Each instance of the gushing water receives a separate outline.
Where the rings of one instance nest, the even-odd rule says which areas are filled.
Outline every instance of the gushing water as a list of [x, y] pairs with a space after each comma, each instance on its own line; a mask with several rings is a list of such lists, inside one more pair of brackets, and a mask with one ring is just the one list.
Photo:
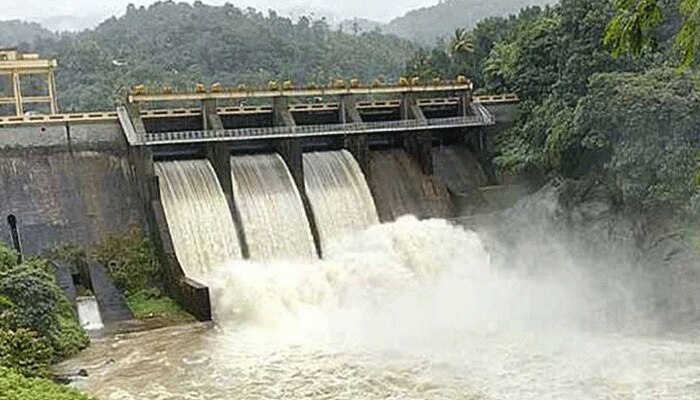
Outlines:
[[[276, 399], [575, 399], [697, 399], [700, 387], [700, 345], [691, 339], [648, 338], [592, 333], [579, 329], [576, 322], [590, 317], [589, 298], [600, 297], [576, 280], [531, 278], [494, 267], [478, 235], [438, 220], [422, 221], [405, 217], [392, 224], [373, 227], [335, 242], [325, 260], [301, 264], [266, 265], [238, 262], [211, 271], [217, 279], [212, 288], [213, 304], [219, 327], [215, 330], [191, 327], [139, 334], [98, 344], [64, 368], [88, 367], [91, 377], [79, 385], [104, 399], [216, 399], [239, 398]], [[116, 362], [102, 366], [105, 349]]]
[[315, 246], [300, 194], [282, 158], [276, 154], [268, 155], [242, 156], [231, 157], [231, 163], [235, 204], [240, 214], [251, 259], [261, 261], [269, 261], [282, 259], [291, 260], [304, 260], [309, 261], [317, 258]]
[[[617, 307], [599, 283], [615, 274], [613, 264], [607, 274], [587, 281], [585, 271], [570, 274], [571, 268], [556, 268], [562, 263], [575, 265], [575, 260], [538, 258], [553, 274], [533, 276], [510, 266], [507, 259], [495, 266], [479, 235], [441, 220], [420, 221], [408, 216], [390, 224], [377, 225], [375, 208], [357, 163], [346, 152], [306, 154], [306, 185], [323, 242], [324, 260], [262, 263], [242, 261], [231, 241], [216, 241], [224, 235], [236, 240], [232, 222], [222, 231], [222, 216], [230, 216], [225, 200], [208, 162], [158, 164], [167, 216], [181, 263], [209, 286], [217, 328], [192, 326], [118, 337], [93, 345], [84, 355], [62, 366], [69, 371], [87, 367], [91, 377], [78, 385], [105, 400], [144, 399], [464, 399], [562, 400], [635, 399], [697, 399], [700, 392], [700, 345], [694, 337], [656, 338], [595, 331], [597, 309]], [[115, 362], [104, 364], [105, 354]]]
[[320, 238], [323, 252], [329, 251], [332, 243], [346, 236], [363, 230], [379, 222], [374, 202], [364, 176], [358, 164], [349, 152], [344, 150], [332, 152], [318, 152], [304, 154], [304, 176], [306, 189]]
[[77, 306], [77, 310], [80, 326], [87, 331], [96, 331], [104, 329], [104, 327], [95, 296], [90, 296], [88, 297], [80, 297], [76, 299]]
[[209, 161], [203, 160], [157, 162], [155, 166], [157, 176], [160, 178], [160, 194], [169, 229], [179, 262], [188, 276], [200, 280], [211, 275], [210, 268], [241, 257], [241, 251], [233, 220], [223, 191], [218, 181], [214, 170]]

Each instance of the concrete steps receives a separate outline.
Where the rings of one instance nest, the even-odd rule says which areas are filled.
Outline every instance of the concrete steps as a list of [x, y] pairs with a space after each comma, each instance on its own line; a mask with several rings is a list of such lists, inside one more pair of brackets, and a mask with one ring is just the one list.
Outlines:
[[99, 308], [102, 320], [106, 324], [124, 321], [132, 319], [133, 315], [130, 310], [124, 297], [112, 282], [105, 267], [102, 264], [92, 263], [88, 266], [93, 289]]
[[63, 263], [58, 262], [54, 264], [55, 270], [55, 274], [59, 286], [63, 291], [73, 306], [76, 306], [77, 291], [73, 281], [71, 266]]

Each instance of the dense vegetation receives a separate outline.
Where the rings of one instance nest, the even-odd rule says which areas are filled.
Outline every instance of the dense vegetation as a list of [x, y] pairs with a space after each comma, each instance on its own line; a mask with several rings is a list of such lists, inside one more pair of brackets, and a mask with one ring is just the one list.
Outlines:
[[682, 20], [682, 24], [676, 33], [675, 40], [675, 48], [679, 54], [682, 66], [686, 68], [697, 63], [700, 55], [700, 0], [616, 0], [617, 14], [610, 22], [604, 42], [611, 47], [616, 55], [631, 53], [638, 56], [644, 52], [657, 50], [659, 43], [659, 27], [664, 20], [664, 15], [668, 16], [669, 11], [678, 12]]
[[4, 300], [0, 306], [0, 366], [14, 368], [28, 376], [47, 376], [50, 363], [74, 355], [89, 344], [87, 336], [77, 324], [75, 311], [57, 284], [52, 265], [44, 259], [31, 259], [17, 265], [17, 255], [3, 244], [0, 244], [0, 295]]
[[73, 355], [87, 346], [89, 340], [86, 334], [77, 324], [74, 310], [56, 282], [52, 269], [52, 265], [43, 259], [32, 259], [19, 264], [17, 254], [0, 242], [0, 399], [86, 399], [75, 392], [61, 387], [47, 380], [33, 378], [45, 378], [50, 376], [50, 365], [54, 362]]
[[0, 21], [0, 48], [21, 45], [27, 46], [29, 44], [41, 39], [55, 37], [55, 34], [41, 26], [40, 24], [14, 20], [10, 21]]
[[395, 34], [424, 45], [432, 45], [437, 40], [442, 40], [459, 28], [472, 28], [480, 21], [487, 18], [505, 16], [516, 13], [523, 7], [534, 5], [554, 4], [555, 0], [493, 0], [489, 1], [473, 0], [445, 0], [436, 5], [412, 11], [403, 16], [392, 21], [383, 28], [384, 32]]
[[48, 57], [55, 57], [61, 62], [57, 74], [60, 105], [64, 111], [106, 109], [113, 108], [119, 90], [141, 83], [159, 87], [163, 85], [192, 88], [197, 81], [207, 84], [218, 82], [227, 85], [264, 85], [270, 80], [291, 80], [298, 83], [326, 84], [339, 77], [372, 80], [376, 78], [396, 79], [406, 59], [414, 49], [408, 41], [372, 32], [355, 35], [333, 30], [322, 20], [301, 19], [295, 23], [272, 12], [267, 16], [252, 9], [242, 10], [229, 4], [219, 7], [203, 5], [200, 1], [190, 5], [185, 3], [161, 2], [144, 9], [130, 6], [123, 17], [109, 19], [95, 29], [76, 34], [65, 34], [57, 39], [40, 39], [25, 47]]
[[609, 25], [617, 11], [611, 0], [562, 0], [559, 5], [543, 8], [535, 7], [524, 10], [516, 17], [487, 19], [470, 31], [458, 31], [446, 46], [416, 53], [407, 66], [408, 72], [425, 76], [448, 75], [460, 72], [469, 74], [488, 91], [516, 92], [521, 98], [519, 123], [499, 137], [500, 155], [494, 160], [500, 169], [577, 178], [594, 175], [611, 182], [620, 191], [621, 203], [632, 209], [676, 214], [693, 209], [699, 195], [695, 174], [698, 168], [700, 118], [699, 75], [692, 69], [680, 74], [675, 67], [680, 58], [672, 39], [683, 23], [676, 10], [677, 2], [667, 1], [662, 4], [664, 17], [655, 27], [653, 35], [656, 47], [639, 57], [631, 58], [619, 53], [617, 59], [604, 44]]
[[162, 267], [156, 255], [154, 246], [138, 229], [134, 228], [128, 233], [108, 237], [91, 251], [90, 257], [104, 265], [110, 265], [109, 272], [115, 284], [124, 293], [129, 307], [136, 318], [158, 318], [163, 324], [175, 324], [191, 322], [195, 321], [193, 317], [181, 309], [177, 303], [165, 294], [164, 285], [165, 280]]
[[0, 367], [0, 399], [5, 400], [90, 400], [90, 398], [72, 389], [56, 384], [50, 380], [37, 378], [28, 378], [8, 368]]

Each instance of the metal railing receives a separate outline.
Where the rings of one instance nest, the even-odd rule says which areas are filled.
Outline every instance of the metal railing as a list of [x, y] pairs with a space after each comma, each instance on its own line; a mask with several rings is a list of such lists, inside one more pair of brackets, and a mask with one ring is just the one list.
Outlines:
[[420, 120], [404, 120], [376, 122], [291, 126], [213, 130], [201, 130], [174, 132], [148, 133], [140, 136], [138, 143], [132, 144], [149, 145], [191, 143], [215, 141], [233, 141], [240, 140], [292, 138], [318, 136], [350, 135], [380, 133], [403, 132], [431, 129], [449, 129], [469, 127], [487, 126], [495, 124], [494, 118], [484, 106], [475, 103], [472, 107], [474, 115], [463, 117], [444, 118]]

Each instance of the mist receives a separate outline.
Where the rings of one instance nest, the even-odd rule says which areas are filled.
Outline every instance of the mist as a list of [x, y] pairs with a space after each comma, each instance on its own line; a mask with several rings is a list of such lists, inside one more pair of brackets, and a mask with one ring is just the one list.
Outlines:
[[[23, 1], [13, 1], [3, 6], [2, 20], [17, 19], [43, 23], [49, 30], [80, 30], [94, 27], [106, 18], [123, 15], [129, 3], [139, 6], [147, 6], [155, 2], [151, 0], [118, 0], [114, 1], [102, 0], [61, 0], [57, 1], [37, 0], [27, 0]], [[227, 1], [239, 8], [252, 7], [264, 12], [272, 9], [283, 15], [295, 18], [310, 14], [319, 18], [324, 17], [332, 23], [338, 23], [346, 19], [364, 18], [382, 22], [387, 22], [415, 8], [430, 6], [436, 4], [437, 0], [408, 0], [381, 2], [366, 0], [335, 2], [331, 3], [320, 0], [246, 0], [232, 1]], [[202, 2], [209, 5], [222, 5], [228, 2], [223, 0], [207, 0]]]
[[[105, 344], [118, 362], [106, 372], [98, 372], [85, 384], [95, 394], [121, 393], [135, 399], [166, 397], [189, 390], [194, 398], [224, 398], [234, 392], [262, 399], [290, 398], [515, 399], [667, 399], [694, 398], [700, 374], [700, 354], [692, 325], [670, 325], [665, 322], [674, 314], [647, 304], [652, 292], [670, 302], [674, 291], [689, 293], [681, 280], [656, 288], [661, 273], [641, 273], [635, 242], [622, 240], [600, 247], [606, 238], [585, 226], [571, 230], [556, 223], [566, 212], [554, 190], [545, 189], [510, 210], [470, 224], [470, 229], [446, 220], [419, 220], [410, 216], [334, 241], [323, 260], [308, 262], [276, 262], [230, 261], [199, 277], [210, 289], [216, 330], [187, 328], [131, 336], [126, 346], [119, 340]], [[607, 225], [621, 237], [632, 222], [621, 218]], [[82, 357], [84, 363], [102, 359], [104, 352], [98, 346]], [[599, 204], [599, 222], [606, 210]]]
[[[677, 398], [680, 388], [657, 378], [674, 374], [690, 383], [695, 372], [691, 365], [683, 371], [673, 371], [673, 364], [655, 347], [678, 348], [669, 338], [679, 334], [689, 338], [693, 328], [669, 330], [663, 317], [647, 301], [658, 276], [634, 274], [640, 268], [627, 256], [634, 248], [615, 244], [615, 249], [604, 253], [592, 246], [587, 250], [552, 226], [542, 215], [559, 207], [555, 199], [537, 198], [537, 206], [517, 229], [517, 243], [492, 236], [497, 227], [485, 225], [479, 233], [443, 220], [420, 221], [408, 216], [393, 223], [376, 226], [336, 243], [324, 261], [304, 264], [236, 262], [219, 268], [212, 279], [204, 279], [211, 288], [215, 318], [225, 336], [266, 347], [279, 356], [293, 349], [317, 352], [321, 347], [382, 359], [382, 364], [404, 368], [408, 360], [447, 380], [466, 375], [472, 384], [468, 392], [496, 398], [532, 399], [541, 397], [591, 399], [626, 393], [636, 398]], [[451, 385], [442, 383], [441, 390], [425, 398], [450, 398]], [[321, 358], [319, 369], [328, 361]], [[597, 379], [610, 381], [601, 386]], [[543, 218], [538, 225], [531, 221]]]

